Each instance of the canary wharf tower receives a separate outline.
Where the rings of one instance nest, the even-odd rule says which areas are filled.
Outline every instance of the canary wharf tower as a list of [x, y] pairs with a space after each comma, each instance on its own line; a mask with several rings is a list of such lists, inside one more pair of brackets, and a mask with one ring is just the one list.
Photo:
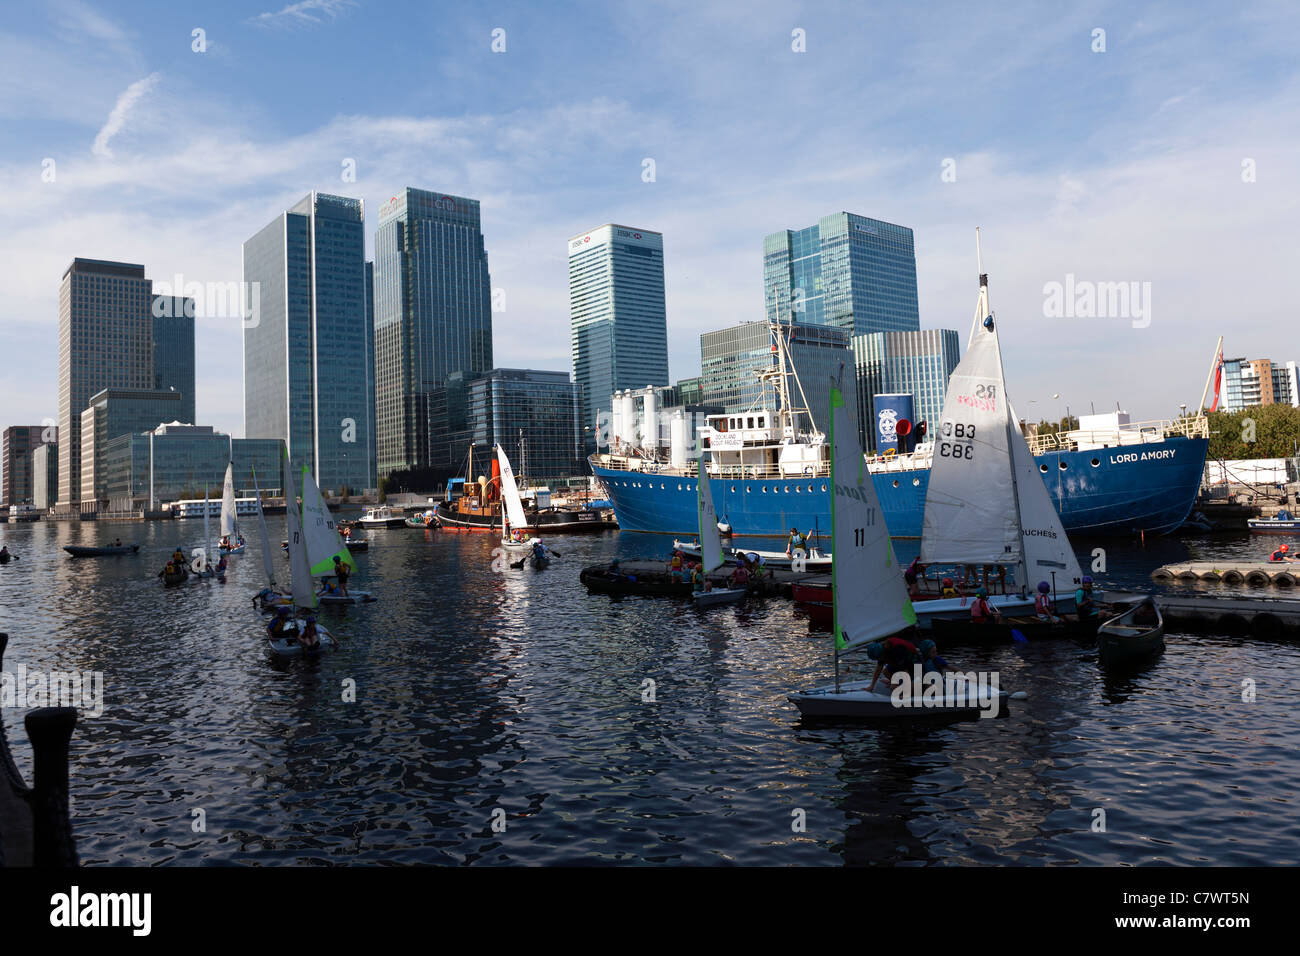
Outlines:
[[408, 187], [391, 197], [379, 210], [374, 280], [375, 363], [378, 474], [382, 477], [393, 471], [426, 466], [429, 462], [428, 395], [454, 373], [464, 373], [467, 379], [493, 368], [490, 277], [477, 200]]

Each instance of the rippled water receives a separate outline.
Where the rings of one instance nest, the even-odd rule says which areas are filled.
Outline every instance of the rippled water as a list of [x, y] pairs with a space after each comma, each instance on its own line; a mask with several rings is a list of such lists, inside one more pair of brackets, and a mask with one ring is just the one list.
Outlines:
[[[1000, 670], [1003, 687], [1029, 692], [1007, 718], [925, 727], [802, 726], [784, 694], [830, 676], [830, 645], [780, 598], [700, 613], [680, 602], [589, 596], [577, 580], [584, 563], [663, 552], [665, 540], [630, 534], [554, 540], [563, 557], [545, 571], [492, 572], [488, 538], [397, 529], [375, 532], [355, 581], [382, 599], [369, 607], [321, 612], [343, 648], [317, 662], [276, 667], [265, 654], [261, 620], [249, 603], [262, 578], [257, 546], [234, 558], [228, 580], [165, 588], [153, 577], [172, 547], [199, 545], [198, 522], [2, 526], [0, 538], [23, 559], [0, 568], [0, 628], [12, 635], [5, 669], [102, 671], [106, 684], [104, 713], [79, 721], [71, 755], [75, 826], [82, 859], [90, 864], [581, 863], [611, 862], [781, 864], [896, 863], [1290, 863], [1300, 834], [1293, 698], [1300, 652], [1290, 644], [1173, 634], [1163, 658], [1124, 679], [1107, 678], [1090, 647], [1059, 642], [953, 653], [954, 664]], [[1170, 560], [1259, 556], [1266, 544], [1242, 537], [1156, 540], [1147, 549], [1107, 541], [1108, 584], [1147, 587], [1150, 568]], [[144, 545], [137, 557], [73, 560], [61, 545], [104, 542], [118, 536]], [[31, 767], [18, 709], [4, 714], [23, 769]], [[1242, 702], [1242, 679], [1256, 681], [1257, 700]], [[1105, 811], [1106, 832], [1092, 832], [1097, 808]], [[347, 681], [355, 681], [356, 702], [343, 702]], [[1075, 542], [1086, 559], [1094, 544]]]

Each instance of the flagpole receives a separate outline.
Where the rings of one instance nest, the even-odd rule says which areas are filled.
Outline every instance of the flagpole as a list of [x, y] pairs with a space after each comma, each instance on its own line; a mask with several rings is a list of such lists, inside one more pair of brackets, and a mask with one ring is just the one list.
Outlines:
[[1218, 344], [1216, 350], [1198, 407], [1198, 413], [1204, 409], [1204, 403], [1212, 380], [1222, 358], [1222, 348], [1223, 336], [1221, 335], [1218, 340]]

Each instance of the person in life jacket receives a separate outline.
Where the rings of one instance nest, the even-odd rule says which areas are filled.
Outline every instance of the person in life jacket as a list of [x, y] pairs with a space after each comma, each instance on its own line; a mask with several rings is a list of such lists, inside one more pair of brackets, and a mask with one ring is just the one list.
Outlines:
[[952, 577], [944, 577], [942, 581], [941, 597], [946, 598], [955, 598], [961, 596], [959, 591], [955, 586]]
[[737, 565], [735, 570], [730, 577], [730, 583], [732, 587], [739, 588], [747, 588], [749, 583], [750, 575], [744, 559], [741, 558], [737, 560]]
[[298, 640], [306, 651], [316, 650], [320, 644], [315, 616], [308, 616], [305, 620], [304, 624], [299, 630]]
[[1051, 586], [1045, 581], [1040, 581], [1037, 587], [1037, 594], [1035, 600], [1035, 610], [1038, 620], [1046, 622], [1058, 623], [1061, 619], [1054, 614], [1050, 597]]
[[1002, 616], [999, 610], [988, 602], [987, 590], [981, 587], [976, 591], [976, 599], [971, 606], [971, 622], [977, 624], [983, 624], [1001, 620]]
[[1075, 600], [1076, 616], [1079, 621], [1088, 621], [1095, 620], [1098, 615], [1098, 609], [1092, 593], [1093, 583], [1091, 577], [1084, 576], [1075, 592]]
[[1270, 557], [1270, 561], [1275, 562], [1295, 561], [1297, 558], [1288, 555], [1289, 548], [1288, 544], [1283, 543], [1275, 550]]
[[920, 658], [917, 646], [905, 638], [896, 635], [881, 641], [874, 642], [867, 647], [867, 657], [878, 661], [868, 690], [873, 692], [883, 671], [888, 684], [894, 673], [908, 671]]
[[223, 574], [228, 570], [228, 562], [225, 553], [221, 553], [218, 563], [216, 567], [216, 573]]
[[918, 578], [923, 571], [922, 567], [919, 563], [919, 555], [912, 560], [904, 572], [904, 577], [910, 597], [915, 597], [919, 594], [918, 587]]
[[924, 673], [943, 672], [950, 669], [950, 665], [938, 654], [936, 643], [930, 639], [924, 639], [917, 645], [917, 649]]
[[683, 557], [681, 551], [675, 551], [672, 556], [669, 562], [669, 569], [671, 577], [675, 581], [681, 581], [683, 578]]
[[790, 534], [787, 545], [786, 552], [787, 557], [792, 557], [794, 550], [801, 549], [807, 552], [807, 540], [805, 536], [799, 533], [796, 527], [790, 528]]

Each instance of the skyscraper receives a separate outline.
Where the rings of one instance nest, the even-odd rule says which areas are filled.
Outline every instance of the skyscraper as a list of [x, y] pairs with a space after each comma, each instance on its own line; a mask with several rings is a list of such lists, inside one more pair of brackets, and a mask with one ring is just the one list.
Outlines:
[[926, 421], [930, 437], [941, 419], [948, 379], [960, 360], [959, 332], [949, 329], [934, 329], [914, 332], [880, 332], [854, 336], [852, 342], [857, 370], [859, 420], [861, 424], [863, 448], [875, 450], [878, 433], [874, 396], [889, 393], [906, 393], [912, 395], [914, 422]]
[[258, 321], [244, 325], [245, 437], [272, 438], [286, 441], [291, 467], [310, 466], [320, 487], [340, 493], [345, 487], [356, 492], [375, 487], [372, 437], [374, 424], [373, 343], [366, 300], [367, 274], [364, 252], [364, 212], [361, 200], [312, 192], [243, 244], [243, 279], [261, 304]]
[[459, 372], [469, 376], [492, 369], [491, 283], [477, 200], [406, 187], [380, 208], [374, 268], [374, 369], [378, 475], [429, 465], [429, 392], [443, 385], [449, 375]]
[[669, 385], [662, 233], [613, 224], [606, 224], [569, 240], [571, 340], [574, 381], [582, 387], [584, 404], [583, 426], [594, 428], [587, 446], [593, 447], [598, 415], [609, 412], [611, 395], [615, 390]]
[[52, 425], [35, 425], [31, 426], [12, 426], [4, 430], [0, 445], [0, 483], [3, 487], [0, 503], [8, 505], [32, 504], [34, 500], [34, 456], [36, 449], [43, 445], [57, 443], [57, 428]]
[[71, 508], [80, 501], [81, 416], [91, 396], [106, 388], [152, 389], [155, 381], [153, 344], [152, 285], [142, 265], [76, 258], [62, 276], [59, 304], [58, 503]]
[[[181, 394], [181, 401], [176, 410], [177, 421], [193, 424], [196, 420], [195, 395], [195, 313], [193, 300], [181, 297], [157, 295], [152, 299], [154, 367], [153, 389], [159, 391], [175, 391]], [[153, 422], [146, 427], [152, 427], [160, 422]]]
[[786, 230], [764, 237], [765, 308], [769, 320], [796, 321], [845, 329], [851, 335], [888, 331], [919, 331], [919, 316], [913, 236], [912, 229], [844, 212], [820, 218], [816, 225], [795, 231]]

